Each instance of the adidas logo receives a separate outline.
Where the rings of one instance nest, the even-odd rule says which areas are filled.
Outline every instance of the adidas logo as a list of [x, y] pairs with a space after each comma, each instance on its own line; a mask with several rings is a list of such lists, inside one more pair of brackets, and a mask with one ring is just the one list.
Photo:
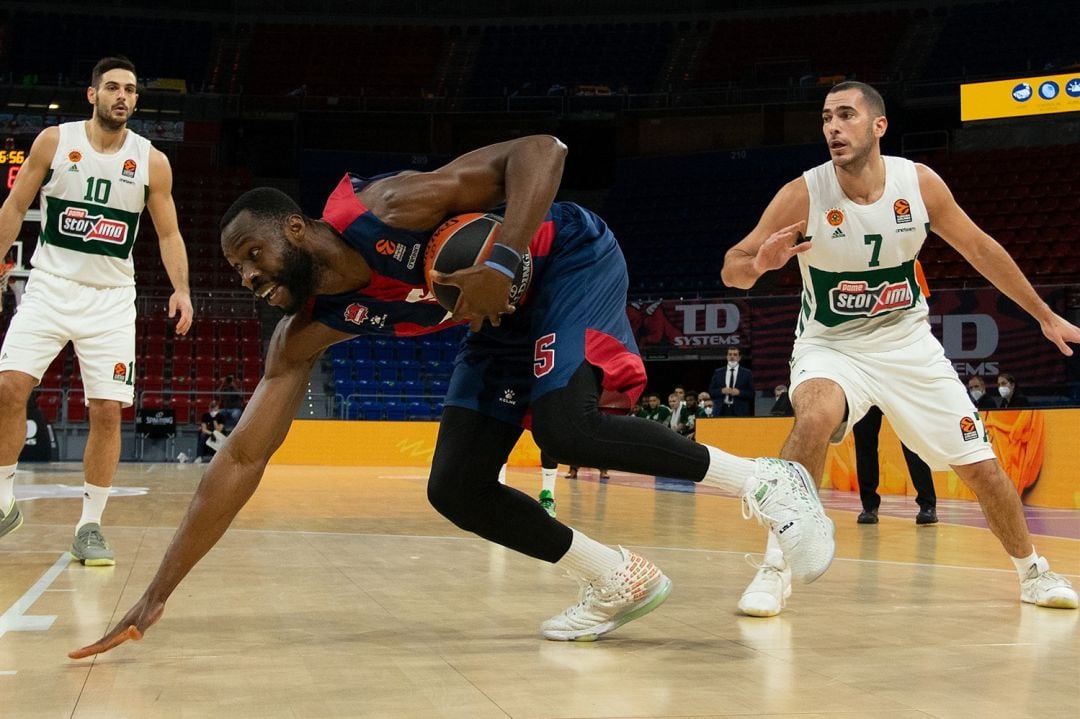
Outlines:
[[830, 237], [833, 239], [837, 239], [846, 237], [845, 233], [840, 229], [842, 228], [837, 227]]
[[74, 172], [78, 173], [79, 172], [79, 168], [76, 164], [72, 164], [69, 168], [68, 170], [69, 174], [70, 172]]

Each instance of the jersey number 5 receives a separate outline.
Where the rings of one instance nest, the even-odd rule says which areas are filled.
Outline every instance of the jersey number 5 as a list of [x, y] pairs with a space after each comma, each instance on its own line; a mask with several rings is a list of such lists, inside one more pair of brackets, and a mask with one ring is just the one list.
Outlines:
[[544, 376], [553, 369], [555, 360], [555, 352], [553, 346], [555, 342], [556, 335], [552, 333], [537, 339], [535, 343], [533, 368], [534, 376], [538, 378]]

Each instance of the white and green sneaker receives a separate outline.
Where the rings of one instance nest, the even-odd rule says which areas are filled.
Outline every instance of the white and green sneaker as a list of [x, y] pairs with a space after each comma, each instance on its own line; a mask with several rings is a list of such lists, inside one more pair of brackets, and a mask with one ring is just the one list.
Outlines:
[[558, 641], [594, 641], [600, 636], [650, 612], [662, 604], [671, 591], [671, 582], [651, 561], [620, 547], [623, 560], [619, 566], [602, 576], [591, 580], [580, 580], [581, 592], [578, 603], [542, 623], [541, 632], [546, 639]]
[[23, 518], [15, 500], [13, 499], [11, 505], [6, 512], [0, 510], [0, 538], [17, 530], [23, 524]]
[[754, 480], [742, 498], [744, 519], [754, 517], [777, 537], [784, 557], [795, 579], [808, 584], [824, 573], [831, 563], [835, 552], [834, 529], [833, 523], [827, 516], [818, 497], [814, 480], [803, 466], [796, 462], [770, 458], [758, 458], [755, 464]]
[[70, 553], [85, 566], [111, 566], [115, 565], [114, 553], [109, 547], [101, 531], [100, 524], [93, 522], [89, 522], [78, 528], [71, 548]]
[[546, 511], [549, 516], [554, 517], [556, 516], [556, 503], [552, 491], [544, 489], [540, 492], [538, 501], [542, 508]]

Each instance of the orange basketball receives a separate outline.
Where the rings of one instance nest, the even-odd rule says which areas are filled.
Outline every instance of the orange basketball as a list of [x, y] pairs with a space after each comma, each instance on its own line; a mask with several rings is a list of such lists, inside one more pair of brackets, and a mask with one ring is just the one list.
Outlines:
[[[501, 228], [501, 217], [494, 213], [463, 213], [450, 218], [437, 228], [429, 240], [425, 252], [424, 265], [425, 281], [441, 306], [452, 311], [456, 305], [460, 292], [457, 287], [432, 283], [429, 274], [432, 269], [447, 274], [484, 262], [488, 257], [492, 246], [498, 239]], [[531, 279], [531, 255], [526, 251], [512, 281], [510, 303], [516, 305], [525, 294]]]

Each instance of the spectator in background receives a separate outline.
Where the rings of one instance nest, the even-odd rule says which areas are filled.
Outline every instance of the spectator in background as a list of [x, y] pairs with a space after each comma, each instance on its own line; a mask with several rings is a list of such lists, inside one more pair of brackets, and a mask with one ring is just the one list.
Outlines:
[[664, 424], [668, 423], [671, 417], [671, 410], [660, 402], [660, 395], [656, 393], [650, 393], [645, 397], [644, 414], [641, 416], [646, 419]]
[[223, 419], [218, 400], [211, 400], [208, 410], [202, 415], [197, 443], [197, 453], [195, 462], [210, 461], [225, 439]]
[[978, 375], [973, 375], [967, 382], [969, 396], [977, 409], [981, 410], [990, 410], [998, 408], [998, 402], [996, 398], [986, 392], [986, 386], [982, 377]]
[[999, 408], [1003, 409], [1016, 408], [1021, 408], [1029, 406], [1028, 398], [1020, 391], [1013, 375], [1006, 373], [1002, 373], [997, 376], [998, 391], [1001, 397]]
[[667, 423], [669, 427], [678, 433], [685, 436], [688, 416], [685, 403], [681, 401], [680, 395], [676, 392], [672, 392], [668, 398], [668, 406], [670, 413]]
[[685, 436], [696, 441], [696, 419], [706, 416], [704, 411], [698, 402], [698, 394], [695, 392], [687, 392], [686, 396], [685, 407], [687, 414]]
[[794, 416], [794, 411], [788, 393], [788, 386], [780, 384], [774, 388], [774, 393], [775, 401], [770, 411], [770, 415], [775, 416]]
[[697, 394], [698, 404], [706, 417], [713, 417], [714, 407], [713, 400], [708, 392], [704, 391]]
[[231, 431], [239, 420], [243, 409], [243, 398], [241, 390], [235, 383], [234, 375], [226, 375], [218, 389], [218, 401], [223, 422], [227, 431]]
[[739, 348], [732, 347], [727, 350], [727, 364], [714, 372], [708, 391], [719, 405], [714, 412], [714, 416], [753, 416], [754, 393], [751, 370], [741, 366], [741, 352]]

